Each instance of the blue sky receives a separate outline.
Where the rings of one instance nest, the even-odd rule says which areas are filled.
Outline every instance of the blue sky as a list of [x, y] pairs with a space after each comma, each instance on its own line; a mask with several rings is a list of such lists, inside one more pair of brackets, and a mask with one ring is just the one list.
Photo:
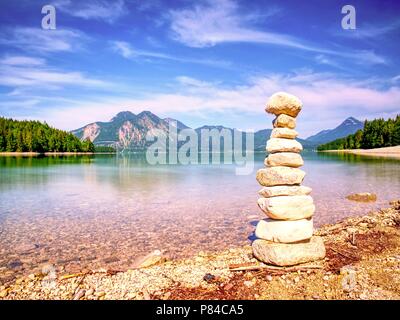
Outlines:
[[[128, 110], [137, 113], [143, 110], [149, 110], [162, 117], [174, 117], [193, 127], [209, 124], [220, 124], [231, 127], [256, 130], [271, 127], [272, 117], [264, 112], [265, 101], [273, 92], [284, 90], [296, 95], [303, 101], [304, 107], [298, 121], [299, 136], [306, 137], [320, 130], [334, 127], [350, 115], [360, 119], [395, 116], [400, 110], [400, 4], [396, 1], [269, 1], [207, 0], [198, 1], [74, 0], [37, 1], [33, 0], [2, 0], [0, 6], [0, 115], [22, 119], [39, 119], [59, 128], [71, 130], [95, 121], [107, 121], [119, 111]], [[56, 30], [42, 30], [41, 7], [50, 3], [56, 7]], [[356, 10], [356, 30], [344, 30], [341, 26], [342, 15], [341, 8], [346, 4], [352, 4]]]

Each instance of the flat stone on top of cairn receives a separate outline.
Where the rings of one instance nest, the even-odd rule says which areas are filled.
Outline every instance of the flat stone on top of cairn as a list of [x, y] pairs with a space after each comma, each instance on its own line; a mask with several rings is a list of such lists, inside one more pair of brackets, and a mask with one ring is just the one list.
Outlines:
[[270, 97], [267, 103], [265, 110], [268, 113], [274, 114], [274, 115], [278, 116], [282, 114], [285, 114], [292, 117], [297, 117], [302, 108], [302, 103], [296, 96], [289, 94], [285, 92], [277, 92]]
[[302, 108], [302, 102], [296, 97], [284, 92], [277, 92], [269, 98], [265, 111], [275, 115], [271, 136], [267, 143], [266, 149], [269, 154], [264, 163], [266, 167], [257, 171], [257, 180], [263, 187], [259, 192], [258, 206], [267, 215], [267, 219], [259, 221], [255, 232], [258, 239], [253, 242], [252, 246], [254, 256], [262, 262], [282, 266], [289, 266], [325, 258], [325, 247], [321, 237], [313, 236], [313, 222], [312, 217], [316, 208], [310, 195], [311, 188], [301, 185], [306, 173], [299, 168], [304, 162], [300, 154], [303, 148], [299, 142], [294, 140], [298, 134], [295, 130], [296, 124], [296, 118]]

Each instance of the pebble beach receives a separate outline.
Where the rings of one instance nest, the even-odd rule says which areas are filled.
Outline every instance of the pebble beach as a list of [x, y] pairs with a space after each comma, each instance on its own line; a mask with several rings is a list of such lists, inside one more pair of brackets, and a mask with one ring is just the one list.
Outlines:
[[218, 252], [199, 252], [189, 258], [170, 260], [151, 257], [142, 267], [126, 270], [115, 270], [109, 269], [87, 270], [73, 274], [52, 272], [31, 274], [26, 277], [21, 277], [11, 284], [0, 286], [0, 299], [61, 299], [90, 300], [121, 299], [293, 299], [400, 299], [400, 258], [398, 248], [400, 244], [400, 200], [391, 202], [390, 206], [359, 217], [348, 218], [334, 224], [327, 224], [316, 230], [315, 234], [323, 238], [326, 248], [326, 258], [322, 261], [311, 264], [298, 265], [294, 268], [271, 268], [253, 258], [251, 247], [247, 245]]

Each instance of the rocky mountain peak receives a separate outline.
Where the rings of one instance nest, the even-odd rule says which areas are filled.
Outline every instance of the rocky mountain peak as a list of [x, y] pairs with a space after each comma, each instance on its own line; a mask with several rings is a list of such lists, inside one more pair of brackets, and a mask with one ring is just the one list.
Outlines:
[[136, 116], [139, 118], [149, 118], [155, 120], [160, 120], [160, 118], [156, 115], [150, 111], [146, 111], [146, 110], [141, 112]]
[[121, 111], [115, 116], [111, 119], [111, 122], [117, 121], [121, 121], [132, 120], [136, 119], [137, 116], [133, 113], [129, 111]]
[[359, 125], [361, 124], [362, 126], [362, 122], [357, 119], [353, 117], [349, 117], [341, 124], [344, 125]]

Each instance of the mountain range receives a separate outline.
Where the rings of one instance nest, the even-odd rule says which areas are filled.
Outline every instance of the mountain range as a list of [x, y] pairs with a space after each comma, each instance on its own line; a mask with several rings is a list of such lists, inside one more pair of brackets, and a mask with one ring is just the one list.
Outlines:
[[313, 143], [317, 145], [326, 143], [337, 139], [342, 138], [354, 133], [359, 130], [363, 129], [364, 123], [358, 120], [353, 117], [349, 117], [338, 126], [336, 128], [332, 129], [323, 130], [314, 135], [311, 136], [306, 139], [308, 142]]
[[[191, 128], [181, 122], [172, 118], [161, 118], [149, 111], [144, 111], [138, 114], [135, 114], [129, 111], [121, 111], [108, 122], [95, 122], [70, 132], [82, 140], [89, 139], [97, 146], [111, 146], [118, 149], [143, 150], [154, 142], [146, 141], [146, 134], [152, 134], [152, 130], [157, 129], [164, 131], [167, 135], [170, 124], [176, 127], [178, 132], [181, 130]], [[306, 149], [312, 149], [319, 145], [348, 135], [354, 133], [363, 127], [363, 123], [353, 117], [349, 117], [337, 127], [333, 129], [324, 130], [306, 139], [296, 138]], [[263, 129], [254, 133], [254, 151], [265, 151], [266, 140], [270, 138], [271, 129]], [[199, 135], [199, 143], [201, 138], [201, 129], [216, 129], [219, 131], [226, 129], [232, 132], [236, 129], [219, 126], [212, 126], [207, 125], [194, 129]], [[220, 146], [223, 147], [223, 142]]]

